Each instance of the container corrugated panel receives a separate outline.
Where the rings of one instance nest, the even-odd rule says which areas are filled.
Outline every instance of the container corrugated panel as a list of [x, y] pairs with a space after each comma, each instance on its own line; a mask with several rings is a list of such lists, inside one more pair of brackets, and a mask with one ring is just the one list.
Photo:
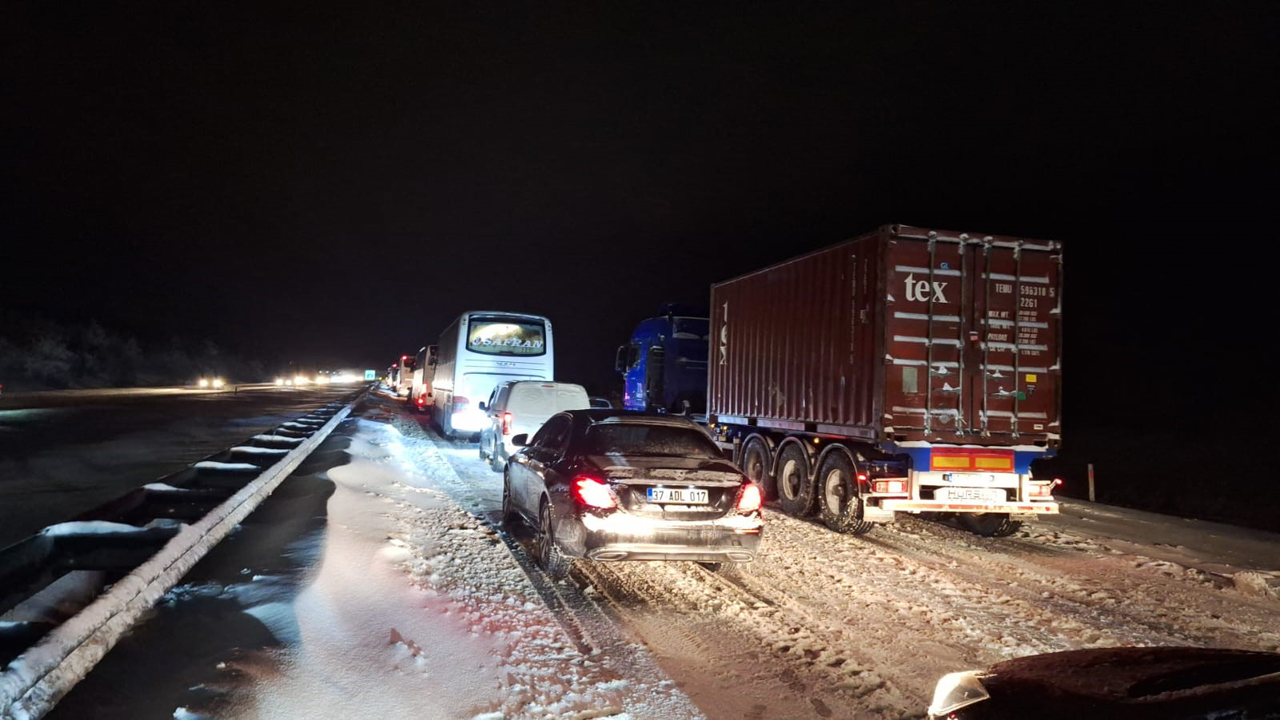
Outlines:
[[1061, 251], [1059, 243], [888, 226], [873, 233], [713, 286], [708, 409], [712, 416], [746, 419], [764, 426], [879, 440], [922, 440], [979, 444], [1044, 444], [1058, 432]]

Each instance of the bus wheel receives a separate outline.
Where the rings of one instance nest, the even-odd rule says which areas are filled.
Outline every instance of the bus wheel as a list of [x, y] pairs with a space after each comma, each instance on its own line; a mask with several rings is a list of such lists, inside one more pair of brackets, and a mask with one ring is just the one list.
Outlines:
[[779, 458], [779, 468], [776, 480], [779, 500], [784, 511], [796, 517], [803, 517], [811, 514], [815, 504], [815, 490], [810, 471], [808, 454], [803, 447], [793, 443], [787, 445], [781, 452]]

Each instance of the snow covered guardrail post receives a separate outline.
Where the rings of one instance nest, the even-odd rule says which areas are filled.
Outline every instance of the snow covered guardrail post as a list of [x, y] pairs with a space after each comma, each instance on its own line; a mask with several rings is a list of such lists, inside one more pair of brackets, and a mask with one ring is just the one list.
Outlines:
[[80, 612], [51, 631], [0, 672], [0, 720], [27, 720], [41, 717], [78, 683], [172, 586], [252, 511], [319, 446], [365, 395], [360, 393], [316, 428], [312, 434], [249, 483], [197, 521], [180, 529], [159, 551], [113, 585]]

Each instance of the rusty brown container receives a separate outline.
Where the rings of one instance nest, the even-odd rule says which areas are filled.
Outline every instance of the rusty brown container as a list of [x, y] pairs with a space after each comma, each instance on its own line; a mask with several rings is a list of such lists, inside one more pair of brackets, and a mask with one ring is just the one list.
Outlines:
[[1057, 242], [932, 230], [893, 225], [713, 286], [707, 414], [712, 421], [892, 443], [919, 441], [983, 445], [1056, 447], [1060, 432], [1061, 245]]

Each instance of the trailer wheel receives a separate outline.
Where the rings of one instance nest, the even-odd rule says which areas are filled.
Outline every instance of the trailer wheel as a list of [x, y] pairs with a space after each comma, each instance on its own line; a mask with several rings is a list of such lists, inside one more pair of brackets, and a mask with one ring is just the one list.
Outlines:
[[778, 495], [782, 508], [786, 513], [798, 517], [804, 517], [812, 514], [815, 503], [815, 488], [810, 471], [808, 455], [803, 448], [793, 443], [786, 446], [781, 452], [779, 458], [779, 469], [776, 480]]
[[1022, 525], [1021, 521], [1011, 520], [1007, 513], [969, 513], [959, 515], [960, 522], [966, 529], [975, 534], [987, 537], [1007, 537], [1013, 535]]
[[777, 492], [776, 481], [769, 472], [769, 462], [768, 451], [761, 440], [753, 440], [748, 442], [743, 454], [742, 467], [747, 478], [758, 485], [762, 490], [766, 499], [772, 500], [777, 498]]
[[833, 451], [828, 453], [818, 471], [817, 487], [821, 519], [830, 529], [847, 534], [864, 534], [875, 526], [864, 518], [864, 500], [858, 486], [856, 469], [851, 461], [843, 452]]

